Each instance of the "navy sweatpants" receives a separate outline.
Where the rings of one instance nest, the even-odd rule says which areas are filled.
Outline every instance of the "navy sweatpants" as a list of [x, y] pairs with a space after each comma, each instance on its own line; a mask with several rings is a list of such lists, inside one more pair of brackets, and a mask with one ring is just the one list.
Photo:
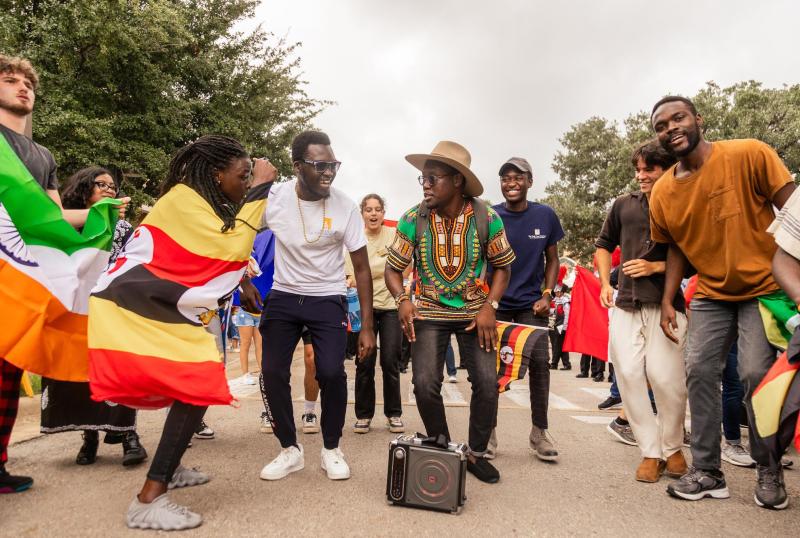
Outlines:
[[347, 334], [347, 306], [345, 295], [321, 296], [305, 296], [272, 290], [265, 301], [259, 329], [263, 339], [262, 358], [262, 368], [267, 412], [275, 434], [284, 449], [297, 444], [291, 393], [290, 371], [293, 354], [305, 326], [309, 331], [315, 356], [316, 376], [321, 391], [321, 428], [325, 449], [337, 448], [344, 424], [347, 402], [347, 383], [344, 362]]

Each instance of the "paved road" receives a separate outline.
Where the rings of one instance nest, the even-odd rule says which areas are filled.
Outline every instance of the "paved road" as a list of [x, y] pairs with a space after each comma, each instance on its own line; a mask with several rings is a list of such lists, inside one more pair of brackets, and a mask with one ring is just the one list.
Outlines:
[[[261, 468], [277, 454], [279, 446], [273, 435], [259, 433], [260, 397], [255, 388], [232, 383], [243, 405], [238, 409], [218, 407], [208, 410], [207, 421], [217, 432], [216, 440], [196, 441], [183, 460], [187, 465], [199, 466], [213, 476], [209, 484], [173, 492], [172, 497], [204, 515], [204, 526], [186, 533], [195, 536], [434, 536], [503, 534], [529, 536], [597, 535], [602, 536], [797, 536], [800, 528], [800, 470], [786, 471], [791, 508], [777, 513], [757, 508], [752, 500], [754, 470], [725, 466], [732, 498], [693, 503], [671, 499], [664, 491], [668, 479], [652, 485], [635, 482], [632, 475], [639, 460], [638, 449], [615, 442], [604, 429], [615, 413], [598, 411], [595, 405], [605, 397], [609, 384], [574, 378], [574, 372], [555, 371], [551, 383], [551, 430], [562, 456], [556, 465], [535, 460], [527, 446], [529, 419], [527, 381], [516, 381], [511, 392], [501, 396], [498, 430], [500, 451], [496, 464], [503, 475], [499, 484], [487, 485], [468, 477], [466, 505], [460, 516], [389, 506], [384, 497], [387, 449], [392, 436], [378, 419], [369, 435], [355, 435], [350, 428], [355, 419], [350, 404], [342, 447], [353, 471], [350, 481], [330, 482], [319, 467], [320, 435], [300, 435], [306, 451], [306, 469], [279, 482], [266, 482], [257, 478]], [[144, 478], [146, 467], [123, 469], [118, 446], [101, 445], [98, 461], [91, 467], [77, 467], [73, 460], [80, 444], [79, 433], [67, 433], [21, 441], [35, 430], [38, 418], [35, 401], [27, 400], [11, 452], [11, 470], [34, 475], [36, 483], [28, 493], [0, 497], [0, 524], [4, 536], [97, 536], [142, 535], [144, 531], [129, 531], [124, 525], [124, 511]], [[469, 393], [464, 371], [459, 372], [459, 382], [443, 388], [452, 433], [466, 437]], [[141, 412], [139, 420], [143, 442], [151, 454], [155, 451], [165, 413]], [[423, 429], [410, 390], [410, 373], [401, 377], [407, 431]], [[298, 422], [302, 404], [302, 358], [297, 350], [293, 371]], [[233, 379], [238, 373], [238, 359], [233, 359], [228, 373]], [[355, 367], [348, 361], [348, 376], [352, 380]]]

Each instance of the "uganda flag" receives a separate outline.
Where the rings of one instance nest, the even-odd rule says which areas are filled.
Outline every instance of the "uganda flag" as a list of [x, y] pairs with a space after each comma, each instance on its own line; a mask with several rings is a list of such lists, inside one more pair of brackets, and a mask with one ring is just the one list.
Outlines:
[[497, 322], [498, 340], [497, 365], [498, 377], [498, 392], [502, 393], [508, 390], [511, 382], [515, 380], [524, 378], [529, 363], [533, 354], [534, 346], [538, 338], [547, 333], [547, 328], [503, 322]]
[[10, 146], [4, 136], [0, 133], [0, 310], [4, 313], [0, 335], [0, 357], [21, 369], [62, 381], [86, 381], [88, 377], [87, 350], [87, 318], [89, 294], [101, 273], [107, 268], [119, 201], [108, 199], [97, 203], [91, 208], [81, 233], [64, 220], [61, 208], [48, 196]]
[[800, 324], [800, 315], [794, 302], [781, 289], [768, 295], [758, 297], [759, 309], [766, 334], [770, 344], [781, 350], [786, 350], [793, 333]]
[[789, 357], [795, 358], [800, 352], [800, 333], [796, 332], [789, 345], [788, 351], [782, 353], [770, 369], [754, 392], [751, 401], [757, 432], [768, 448], [773, 462], [779, 462], [787, 448], [794, 442], [795, 447], [800, 451], [800, 375], [797, 375], [800, 365], [798, 361], [790, 362]]
[[232, 403], [222, 362], [213, 336], [205, 330], [202, 318], [217, 309], [221, 299], [231, 294], [238, 286], [247, 266], [257, 230], [265, 208], [269, 184], [259, 186], [251, 190], [239, 214], [234, 228], [222, 233], [223, 223], [210, 206], [198, 193], [186, 185], [178, 184], [157, 201], [150, 213], [136, 230], [114, 265], [101, 277], [90, 298], [89, 311], [89, 334], [90, 382], [93, 400], [110, 401], [136, 408], [151, 409], [170, 405], [174, 401], [201, 406]]

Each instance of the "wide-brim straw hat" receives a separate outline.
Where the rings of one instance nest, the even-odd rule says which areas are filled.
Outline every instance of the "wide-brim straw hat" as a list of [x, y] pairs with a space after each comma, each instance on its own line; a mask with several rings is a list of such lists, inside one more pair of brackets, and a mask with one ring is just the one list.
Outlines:
[[450, 141], [439, 141], [430, 154], [412, 154], [406, 155], [405, 159], [418, 170], [422, 171], [427, 161], [436, 161], [444, 163], [456, 169], [465, 179], [465, 183], [464, 194], [471, 197], [477, 197], [481, 195], [484, 190], [480, 181], [474, 173], [470, 170], [471, 160], [471, 156], [468, 150], [458, 143]]

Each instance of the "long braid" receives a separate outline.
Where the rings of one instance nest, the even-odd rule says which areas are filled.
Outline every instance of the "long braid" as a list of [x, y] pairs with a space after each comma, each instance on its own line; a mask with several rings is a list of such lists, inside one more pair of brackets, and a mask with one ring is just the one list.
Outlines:
[[226, 169], [234, 159], [249, 156], [241, 144], [233, 138], [216, 135], [206, 135], [176, 152], [170, 163], [167, 176], [161, 188], [161, 197], [179, 182], [192, 188], [206, 200], [224, 223], [222, 230], [224, 232], [234, 227], [237, 215], [243, 203], [235, 203], [226, 197], [217, 183], [215, 172]]

